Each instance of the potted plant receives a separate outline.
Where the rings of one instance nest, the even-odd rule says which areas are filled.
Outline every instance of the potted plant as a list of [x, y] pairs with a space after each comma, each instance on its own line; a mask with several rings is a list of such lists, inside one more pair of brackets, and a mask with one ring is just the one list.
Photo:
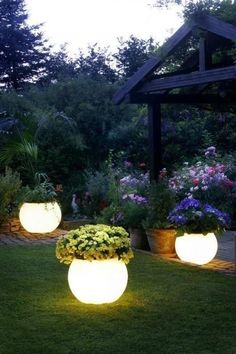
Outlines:
[[154, 183], [150, 186], [148, 207], [147, 216], [143, 223], [144, 228], [145, 228], [149, 245], [152, 252], [161, 255], [169, 257], [173, 257], [176, 255], [175, 250], [175, 235], [176, 233], [171, 222], [167, 219], [170, 212], [174, 207], [176, 203], [175, 198], [175, 193], [169, 189], [167, 181], [164, 178], [157, 183]]
[[148, 250], [149, 246], [147, 241], [147, 237], [142, 224], [147, 215], [147, 198], [137, 194], [132, 193], [124, 196], [123, 199], [122, 213], [123, 215], [123, 223], [129, 231], [131, 243], [131, 247], [138, 249]]
[[127, 286], [128, 276], [126, 265], [133, 256], [128, 235], [128, 233], [121, 227], [111, 226], [100, 224], [95, 225], [84, 225], [75, 230], [71, 230], [57, 241], [56, 250], [56, 257], [62, 262], [70, 265], [68, 275], [68, 280], [70, 288], [75, 297], [81, 302], [95, 304], [110, 303], [116, 301], [122, 294]]
[[56, 200], [57, 195], [52, 183], [50, 183], [46, 175], [40, 174], [38, 181], [34, 188], [26, 187], [24, 192], [23, 203], [20, 209], [19, 217], [22, 225], [28, 232], [35, 233], [46, 233], [51, 232], [56, 229], [59, 224], [61, 220], [61, 210], [59, 205]]
[[178, 257], [182, 260], [200, 265], [208, 263], [215, 257], [218, 247], [217, 239], [215, 235], [223, 232], [225, 228], [230, 225], [230, 218], [228, 214], [208, 204], [204, 204], [199, 200], [192, 197], [186, 197], [179, 203], [176, 206], [170, 213], [168, 219], [177, 229], [177, 237], [175, 246]]

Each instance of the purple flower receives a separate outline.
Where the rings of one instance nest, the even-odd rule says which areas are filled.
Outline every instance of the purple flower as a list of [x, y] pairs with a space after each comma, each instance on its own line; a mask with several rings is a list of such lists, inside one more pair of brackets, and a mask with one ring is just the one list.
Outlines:
[[114, 225], [118, 224], [119, 222], [123, 221], [124, 217], [123, 213], [119, 212], [118, 212], [116, 213], [115, 213], [111, 219], [111, 223]]
[[212, 156], [216, 156], [216, 148], [213, 146], [211, 146], [207, 148], [205, 152], [205, 156], [207, 157]]
[[220, 211], [212, 206], [208, 204], [205, 204], [204, 207], [204, 211], [208, 213], [211, 213], [217, 215]]
[[147, 198], [146, 198], [142, 196], [137, 194], [131, 193], [132, 194], [127, 194], [123, 195], [122, 199], [123, 198], [125, 200], [129, 199], [130, 200], [138, 204], [147, 204]]
[[187, 221], [187, 218], [186, 217], [182, 215], [178, 215], [173, 213], [170, 213], [168, 217], [168, 221], [170, 221], [170, 223], [178, 225], [178, 226], [185, 225]]
[[178, 210], [183, 210], [191, 208], [199, 208], [201, 205], [200, 201], [191, 197], [186, 197], [188, 198], [185, 198], [177, 205], [175, 209]]

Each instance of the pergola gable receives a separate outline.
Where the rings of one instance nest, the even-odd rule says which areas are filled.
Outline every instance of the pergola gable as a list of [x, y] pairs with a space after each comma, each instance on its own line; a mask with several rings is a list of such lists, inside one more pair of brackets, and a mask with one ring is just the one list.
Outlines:
[[[233, 42], [236, 41], [236, 27], [209, 15], [202, 15], [182, 25], [178, 31], [161, 47], [159, 55], [148, 60], [115, 94], [113, 99], [115, 104], [119, 104], [123, 102], [130, 103], [148, 103], [148, 124], [150, 156], [150, 173], [151, 179], [157, 180], [162, 167], [161, 120], [161, 104], [166, 103], [200, 104], [217, 106], [221, 109], [227, 105], [236, 109], [236, 67], [235, 59], [227, 52], [229, 48], [232, 49]], [[181, 52], [181, 45], [185, 43], [192, 44], [189, 57], [183, 59], [184, 55], [182, 55], [183, 64], [175, 65], [175, 71], [167, 72], [165, 70], [168, 66], [169, 57], [178, 50]], [[223, 59], [220, 63], [214, 58], [220, 51]]]
[[[198, 71], [194, 70], [184, 75], [178, 75], [178, 73], [168, 73], [164, 75], [158, 75], [153, 81], [152, 75], [165, 61], [168, 57], [176, 51], [182, 44], [185, 41], [198, 29], [221, 37], [227, 40], [236, 41], [236, 27], [209, 15], [203, 15], [197, 17], [193, 20], [183, 24], [161, 48], [159, 56], [154, 57], [148, 60], [115, 94], [113, 98], [115, 104], [119, 104], [123, 101], [137, 103], [150, 102], [150, 95], [157, 94], [160, 96], [161, 90], [170, 90], [174, 88], [178, 88], [199, 85], [200, 91], [210, 83], [218, 82], [228, 80], [233, 80], [236, 78], [235, 71], [236, 66], [225, 67], [221, 68], [212, 67], [209, 71], [206, 64], [207, 60], [206, 45], [204, 38], [200, 38], [199, 43]], [[184, 72], [188, 66], [187, 63], [196, 61], [195, 56], [190, 56], [182, 66]], [[171, 102], [174, 97], [170, 97]], [[165, 100], [167, 91], [165, 93]]]

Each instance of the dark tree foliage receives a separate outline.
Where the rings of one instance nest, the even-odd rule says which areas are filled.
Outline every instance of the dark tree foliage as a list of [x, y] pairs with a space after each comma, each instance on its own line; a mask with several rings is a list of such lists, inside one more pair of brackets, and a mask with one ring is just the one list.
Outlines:
[[116, 62], [117, 69], [120, 76], [127, 78], [133, 75], [145, 62], [148, 59], [154, 54], [157, 48], [157, 45], [152, 38], [147, 40], [139, 39], [135, 36], [131, 35], [129, 39], [125, 41], [121, 39], [119, 41], [118, 51], [114, 55]]
[[213, 15], [217, 15], [221, 18], [227, 20], [228, 22], [235, 23], [236, 19], [235, 18], [235, 10], [236, 0], [197, 0], [199, 1], [191, 0], [156, 0], [153, 4], [154, 7], [158, 7], [160, 8], [165, 7], [169, 7], [174, 4], [181, 6], [184, 17], [188, 19], [194, 16], [205, 13], [210, 13]]
[[25, 83], [32, 83], [44, 75], [46, 70], [45, 65], [48, 54], [48, 49], [40, 31], [40, 25], [32, 26], [27, 25], [26, 21], [28, 17], [25, 7], [24, 0], [0, 0], [0, 73], [0, 84], [2, 88], [13, 88], [17, 90], [23, 87]]
[[93, 79], [97, 79], [102, 78], [110, 82], [115, 82], [117, 78], [116, 72], [112, 67], [112, 59], [106, 48], [100, 48], [96, 44], [93, 46], [89, 46], [87, 55], [80, 51], [79, 56], [77, 60], [77, 70], [79, 74], [86, 75]]
[[47, 75], [40, 80], [39, 82], [42, 84], [49, 84], [52, 82], [68, 79], [70, 79], [76, 76], [76, 64], [74, 60], [70, 58], [68, 54], [66, 48], [67, 50], [66, 45], [63, 45], [59, 51], [50, 54], [46, 65], [47, 71]]

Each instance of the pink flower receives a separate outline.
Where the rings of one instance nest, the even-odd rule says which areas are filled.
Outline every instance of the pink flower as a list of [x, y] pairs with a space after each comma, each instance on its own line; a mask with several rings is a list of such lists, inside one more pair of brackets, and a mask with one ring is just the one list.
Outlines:
[[234, 182], [227, 178], [223, 180], [224, 185], [229, 188], [232, 188], [234, 186]]
[[146, 163], [145, 162], [141, 162], [140, 164], [139, 162], [139, 166], [141, 169], [145, 169], [146, 167]]
[[225, 170], [225, 166], [223, 165], [217, 165], [215, 168], [216, 172], [218, 172], [223, 173]]
[[125, 161], [124, 164], [126, 168], [131, 168], [133, 166], [132, 162], [128, 161]]
[[193, 181], [194, 186], [198, 186], [199, 184], [199, 179], [198, 178], [194, 178]]
[[214, 167], [210, 167], [207, 169], [207, 173], [211, 176], [214, 176], [215, 172], [216, 172]]
[[160, 172], [160, 177], [165, 177], [167, 175], [167, 171], [166, 168], [163, 168]]

